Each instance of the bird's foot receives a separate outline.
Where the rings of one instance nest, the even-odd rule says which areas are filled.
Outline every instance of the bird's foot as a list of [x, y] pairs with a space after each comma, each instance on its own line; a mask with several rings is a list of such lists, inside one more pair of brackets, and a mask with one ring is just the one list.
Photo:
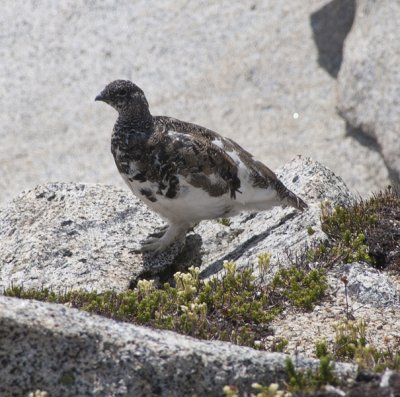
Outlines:
[[[158, 253], [163, 251], [176, 242], [184, 239], [186, 234], [187, 227], [172, 225], [166, 228], [161, 235], [161, 237], [154, 236], [149, 238], [142, 242], [141, 251], [144, 252], [153, 252]], [[154, 235], [157, 233], [153, 233]]]
[[169, 227], [168, 223], [167, 225], [164, 225], [157, 230], [149, 234], [148, 239], [144, 241], [150, 240], [154, 240], [152, 238], [158, 239], [164, 236], [167, 231]]
[[166, 233], [169, 227], [169, 225], [165, 225], [163, 226], [157, 230], [149, 234], [147, 238], [140, 244], [142, 244], [141, 251], [152, 251], [156, 250], [159, 246], [160, 241], [164, 236]]
[[148, 239], [142, 243], [140, 250], [142, 252], [151, 252], [158, 253], [163, 251], [169, 246], [163, 243], [162, 243], [161, 239]]

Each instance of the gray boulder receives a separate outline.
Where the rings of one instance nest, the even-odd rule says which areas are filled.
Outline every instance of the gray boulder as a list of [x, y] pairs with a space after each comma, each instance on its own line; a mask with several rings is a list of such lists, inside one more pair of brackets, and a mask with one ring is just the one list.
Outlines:
[[[214, 220], [201, 222], [187, 238], [185, 247], [176, 246], [162, 254], [142, 254], [137, 252], [141, 241], [152, 231], [162, 224], [161, 219], [151, 211], [128, 191], [110, 186], [57, 183], [39, 186], [19, 196], [7, 207], [0, 211], [0, 287], [5, 288], [12, 284], [35, 288], [47, 287], [57, 291], [66, 289], [107, 290], [125, 290], [139, 278], [159, 275], [166, 272], [165, 277], [174, 273], [179, 266], [200, 266], [204, 278], [213, 275], [221, 271], [224, 260], [235, 260], [239, 267], [256, 264], [258, 254], [267, 252], [271, 254], [273, 264], [325, 237], [320, 227], [320, 202], [328, 199], [333, 204], [347, 204], [352, 199], [343, 181], [322, 165], [309, 159], [299, 157], [277, 172], [284, 183], [303, 198], [309, 205], [309, 209], [301, 213], [294, 209], [277, 207], [269, 211], [257, 213], [244, 213], [233, 219], [228, 227]], [[314, 228], [315, 233], [309, 236], [308, 227]]]
[[400, 291], [388, 275], [378, 270], [371, 267], [367, 264], [362, 262], [353, 262], [355, 263], [344, 264], [335, 268], [332, 273], [347, 277], [347, 289], [349, 297], [356, 302], [382, 308], [389, 307], [400, 307]]
[[[163, 223], [161, 219], [133, 197], [131, 193], [112, 186], [56, 183], [39, 186], [17, 197], [10, 206], [0, 211], [0, 286], [22, 285], [28, 288], [51, 288], [57, 290], [81, 289], [102, 291], [111, 289], [124, 290], [128, 288], [130, 280], [146, 270], [146, 263], [139, 254], [135, 253], [143, 239], [155, 228]], [[174, 258], [174, 250], [168, 254], [159, 255], [151, 264], [153, 271], [170, 264]]]
[[400, 114], [399, 110], [400, 102], [400, 71], [398, 66], [400, 62], [400, 43], [398, 38], [400, 14], [400, 2], [391, 0], [358, 0], [356, 16], [353, 27], [345, 43], [344, 58], [338, 80], [338, 108], [341, 114], [347, 121], [354, 136], [365, 141], [365, 135], [375, 141], [376, 150], [381, 152], [394, 183], [400, 183]]
[[[50, 396], [147, 396], [191, 396], [195, 393], [199, 396], [220, 396], [225, 385], [231, 384], [250, 389], [251, 383], [256, 381], [266, 384], [285, 381], [285, 354], [267, 353], [226, 343], [201, 341], [166, 331], [159, 331], [117, 322], [58, 305], [8, 298], [0, 296], [0, 396], [24, 395], [31, 390], [46, 390]], [[354, 379], [358, 367], [348, 364], [336, 364], [335, 371], [339, 377]], [[317, 368], [318, 361], [297, 356], [292, 358], [297, 369]]]

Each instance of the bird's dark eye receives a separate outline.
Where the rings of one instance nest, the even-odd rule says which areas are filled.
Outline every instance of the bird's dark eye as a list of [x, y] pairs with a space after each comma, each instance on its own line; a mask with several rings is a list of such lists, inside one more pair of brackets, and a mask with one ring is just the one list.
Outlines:
[[125, 89], [120, 89], [117, 93], [117, 95], [121, 97], [125, 97], [127, 94], [127, 90]]

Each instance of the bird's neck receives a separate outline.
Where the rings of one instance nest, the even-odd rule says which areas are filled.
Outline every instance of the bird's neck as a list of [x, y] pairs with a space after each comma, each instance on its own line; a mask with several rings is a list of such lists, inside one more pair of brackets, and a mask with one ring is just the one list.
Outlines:
[[125, 112], [120, 112], [117, 120], [116, 125], [126, 130], [129, 126], [129, 130], [133, 130], [139, 132], [151, 133], [153, 128], [153, 118], [149, 111], [148, 107], [137, 108], [137, 106], [134, 110], [130, 109]]

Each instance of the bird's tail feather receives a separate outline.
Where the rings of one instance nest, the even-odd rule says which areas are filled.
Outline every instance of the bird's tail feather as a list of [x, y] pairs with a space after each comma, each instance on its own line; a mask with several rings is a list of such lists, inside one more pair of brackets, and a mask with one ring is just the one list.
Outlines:
[[308, 208], [308, 205], [298, 196], [289, 190], [288, 189], [288, 194], [286, 198], [285, 197], [285, 202], [289, 205], [303, 211]]
[[284, 184], [278, 180], [276, 180], [275, 183], [275, 189], [277, 190], [278, 194], [283, 202], [288, 205], [296, 208], [302, 211], [303, 211], [308, 208], [308, 205], [298, 196], [290, 190], [284, 186]]

